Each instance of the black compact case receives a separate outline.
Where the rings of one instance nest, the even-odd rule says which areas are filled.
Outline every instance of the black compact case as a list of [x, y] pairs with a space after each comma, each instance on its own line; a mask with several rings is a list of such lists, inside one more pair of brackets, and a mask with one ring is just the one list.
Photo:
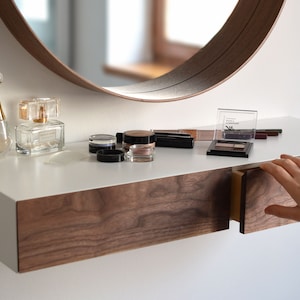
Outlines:
[[179, 133], [161, 132], [155, 132], [156, 140], [156, 146], [158, 147], [162, 147], [183, 148], [193, 148], [194, 144], [194, 141], [193, 136], [192, 138], [190, 134]]
[[250, 151], [252, 147], [253, 143], [249, 142], [240, 141], [226, 140], [213, 140], [209, 147], [207, 151], [207, 155], [223, 156], [238, 157], [243, 157], [248, 158], [249, 156]]

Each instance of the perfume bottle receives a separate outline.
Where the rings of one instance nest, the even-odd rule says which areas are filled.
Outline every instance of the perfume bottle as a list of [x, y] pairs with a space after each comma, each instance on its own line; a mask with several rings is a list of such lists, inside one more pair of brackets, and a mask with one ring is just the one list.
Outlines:
[[9, 150], [11, 145], [11, 139], [9, 135], [8, 126], [7, 124], [5, 115], [1, 105], [1, 102], [0, 104], [0, 158], [5, 156]]
[[28, 121], [18, 125], [15, 130], [16, 140], [16, 149], [17, 153], [28, 155], [39, 154], [47, 152], [63, 151], [64, 143], [64, 123], [53, 119], [59, 115], [60, 101], [58, 98], [36, 98], [31, 100], [22, 100], [19, 104], [19, 118], [23, 120]]

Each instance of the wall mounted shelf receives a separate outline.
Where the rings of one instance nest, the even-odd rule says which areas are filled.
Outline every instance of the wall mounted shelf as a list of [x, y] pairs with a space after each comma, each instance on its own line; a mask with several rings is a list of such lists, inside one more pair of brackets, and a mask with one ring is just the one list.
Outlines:
[[[258, 127], [271, 128], [283, 128], [283, 134], [263, 140], [256, 140], [249, 158], [215, 157], [205, 155], [210, 141], [196, 142], [194, 149], [157, 148], [155, 159], [152, 163], [132, 163], [126, 162], [110, 164], [97, 162], [95, 156], [88, 153], [88, 141], [68, 144], [64, 153], [81, 153], [85, 158], [65, 164], [47, 164], [50, 155], [31, 157], [18, 156], [13, 151], [4, 159], [0, 161], [1, 174], [0, 187], [0, 260], [17, 272], [25, 272], [94, 257], [123, 250], [132, 249], [222, 230], [229, 228], [230, 212], [230, 191], [232, 172], [247, 173], [249, 189], [246, 193], [251, 193], [251, 188], [261, 183], [252, 171], [241, 171], [258, 166], [262, 162], [277, 158], [281, 153], [300, 154], [300, 146], [294, 139], [300, 127], [300, 120], [288, 117], [259, 121]], [[254, 209], [248, 196], [246, 205], [243, 232], [251, 232], [270, 227], [265, 227], [265, 217], [259, 214], [268, 202], [261, 201]], [[271, 195], [276, 192], [279, 199], [284, 194], [284, 203], [292, 200], [275, 187], [274, 182], [266, 181]], [[289, 222], [274, 223], [270, 222], [275, 227]], [[256, 219], [246, 217], [253, 211]], [[261, 170], [259, 176], [267, 176]]]

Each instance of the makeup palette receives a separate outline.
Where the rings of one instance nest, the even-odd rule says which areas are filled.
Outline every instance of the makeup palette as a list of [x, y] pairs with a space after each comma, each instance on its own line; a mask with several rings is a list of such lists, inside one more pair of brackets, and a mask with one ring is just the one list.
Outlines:
[[240, 157], [245, 157], [247, 158], [252, 147], [253, 143], [249, 142], [242, 141], [224, 140], [213, 140], [209, 147], [207, 151], [207, 155], [223, 156]]

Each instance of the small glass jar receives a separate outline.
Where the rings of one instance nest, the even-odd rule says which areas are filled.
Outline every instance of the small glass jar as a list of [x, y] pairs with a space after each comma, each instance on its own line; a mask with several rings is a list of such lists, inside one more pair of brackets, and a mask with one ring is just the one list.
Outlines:
[[130, 130], [132, 131], [128, 131], [124, 132], [123, 137], [123, 147], [125, 151], [128, 151], [130, 146], [132, 145], [139, 144], [151, 145], [154, 149], [155, 145], [156, 137], [155, 138], [155, 133], [151, 131], [139, 130]]
[[96, 135], [91, 135], [89, 138], [89, 152], [94, 153], [95, 153], [99, 150], [113, 150], [115, 149], [116, 141], [116, 137], [112, 135], [106, 134], [94, 134]]
[[154, 160], [154, 154], [155, 148], [150, 144], [136, 144], [130, 146], [128, 151], [126, 153], [126, 160], [132, 162], [149, 162]]
[[154, 132], [150, 131], [140, 130], [133, 130], [124, 132], [123, 137], [123, 148], [126, 152], [125, 157], [127, 161], [136, 162], [146, 162], [153, 161], [154, 157], [156, 136]]

